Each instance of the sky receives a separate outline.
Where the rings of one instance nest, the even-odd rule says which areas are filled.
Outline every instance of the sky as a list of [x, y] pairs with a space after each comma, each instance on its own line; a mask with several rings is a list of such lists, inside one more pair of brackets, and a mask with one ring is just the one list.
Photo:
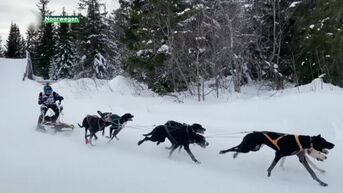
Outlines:
[[[3, 46], [8, 37], [11, 22], [15, 23], [19, 26], [21, 34], [25, 35], [27, 27], [31, 24], [37, 24], [39, 20], [39, 14], [37, 6], [38, 0], [0, 0], [0, 34], [2, 41]], [[77, 13], [77, 9], [79, 0], [50, 0], [48, 7], [49, 10], [54, 11], [54, 15], [58, 15], [62, 12], [62, 8], [65, 7], [67, 13], [72, 13], [74, 9]], [[101, 0], [101, 2], [105, 3], [108, 11], [118, 8], [119, 6], [118, 0]]]

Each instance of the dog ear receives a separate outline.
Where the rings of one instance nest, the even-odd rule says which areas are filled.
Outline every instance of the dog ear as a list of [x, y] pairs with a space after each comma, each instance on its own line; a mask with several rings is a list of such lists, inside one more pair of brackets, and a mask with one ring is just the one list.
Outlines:
[[321, 139], [321, 134], [320, 134], [316, 137], [320, 137]]
[[102, 118], [103, 114], [102, 112], [98, 110], [97, 112]]

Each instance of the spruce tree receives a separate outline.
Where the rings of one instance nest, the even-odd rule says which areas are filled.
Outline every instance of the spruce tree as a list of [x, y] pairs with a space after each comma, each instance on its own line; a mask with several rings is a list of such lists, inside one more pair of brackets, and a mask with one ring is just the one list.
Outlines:
[[27, 30], [26, 33], [26, 49], [30, 54], [32, 59], [35, 56], [39, 41], [39, 35], [37, 29], [32, 25], [30, 25]]
[[343, 86], [343, 67], [342, 63], [343, 59], [343, 31], [342, 27], [343, 15], [343, 1], [339, 0], [333, 0], [329, 1], [321, 0], [316, 0], [316, 1], [299, 4], [291, 20], [292, 24], [291, 28], [289, 32], [291, 37], [291, 46], [295, 60], [295, 68], [300, 84], [305, 84], [310, 82], [314, 79], [324, 74], [324, 80], [339, 86]]
[[[39, 36], [37, 48], [36, 52], [32, 58], [33, 62], [33, 66], [35, 73], [41, 76], [45, 79], [49, 79], [49, 71], [51, 67], [52, 61], [55, 54], [55, 27], [53, 23], [44, 23], [42, 21], [38, 31]], [[40, 0], [37, 6], [38, 6], [42, 20], [46, 16], [51, 15], [51, 12], [47, 9], [47, 5], [49, 2], [49, 0]]]
[[42, 26], [41, 36], [37, 49], [37, 53], [36, 63], [35, 63], [38, 68], [40, 75], [45, 79], [49, 79], [49, 69], [51, 68], [52, 64], [53, 57], [55, 54], [55, 33], [54, 24], [52, 23], [48, 23]]
[[76, 77], [91, 77], [95, 78], [108, 79], [113, 77], [113, 72], [111, 69], [112, 65], [108, 57], [112, 57], [106, 48], [111, 41], [108, 36], [107, 31], [107, 27], [104, 20], [107, 13], [103, 10], [104, 4], [100, 3], [100, 0], [80, 0], [79, 4], [80, 8], [86, 10], [87, 14], [86, 17], [80, 18], [85, 21], [83, 21], [82, 32], [81, 36], [83, 37], [80, 42], [81, 64], [81, 71]]
[[[74, 40], [72, 35], [70, 25], [72, 24], [64, 23], [60, 23], [57, 30], [56, 50], [55, 54], [53, 58], [52, 65], [50, 69], [50, 77], [55, 80], [62, 78], [73, 78], [74, 74], [74, 66], [77, 61], [76, 50]], [[63, 8], [62, 16], [66, 16], [67, 15], [64, 9]]]
[[157, 92], [162, 93], [169, 92], [173, 90], [170, 86], [168, 76], [165, 72], [167, 67], [167, 61], [170, 55], [170, 38], [176, 30], [178, 22], [184, 20], [184, 15], [177, 15], [186, 9], [186, 3], [182, 0], [173, 0], [169, 1], [165, 0], [152, 0], [148, 1], [140, 0], [127, 1], [123, 0], [118, 2], [120, 3], [120, 8], [118, 9], [116, 18], [119, 25], [122, 29], [122, 35], [121, 40], [124, 44], [126, 46], [127, 52], [124, 62], [124, 69], [130, 73], [134, 78], [147, 82], [150, 88]]
[[11, 58], [19, 58], [24, 57], [23, 55], [23, 51], [25, 48], [23, 44], [23, 39], [20, 34], [19, 28], [18, 27], [15, 23], [11, 23], [10, 31], [9, 34], [6, 47], [7, 49], [6, 54], [5, 52], [6, 57]]

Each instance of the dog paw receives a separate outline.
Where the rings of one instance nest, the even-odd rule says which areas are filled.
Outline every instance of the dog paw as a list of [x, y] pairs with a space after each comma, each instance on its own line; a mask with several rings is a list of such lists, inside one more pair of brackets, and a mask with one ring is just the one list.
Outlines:
[[223, 150], [222, 150], [218, 153], [221, 154], [227, 153]]
[[201, 164], [201, 162], [197, 160], [195, 160], [196, 165], [197, 164]]
[[323, 182], [320, 182], [320, 185], [325, 187], [329, 185]]

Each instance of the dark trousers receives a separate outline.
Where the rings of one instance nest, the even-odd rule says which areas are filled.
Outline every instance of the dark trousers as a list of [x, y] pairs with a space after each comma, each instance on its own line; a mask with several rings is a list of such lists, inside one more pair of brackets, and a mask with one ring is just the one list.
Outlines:
[[[42, 115], [44, 115], [44, 121], [46, 121], [55, 122], [59, 116], [60, 113], [58, 108], [56, 104], [52, 104], [50, 105], [46, 105], [46, 107], [41, 107], [41, 110], [42, 114], [39, 119], [39, 123], [43, 122], [42, 121], [42, 117], [43, 119]], [[48, 109], [52, 109], [54, 113], [54, 115], [52, 116], [45, 116], [46, 112], [47, 114]]]

